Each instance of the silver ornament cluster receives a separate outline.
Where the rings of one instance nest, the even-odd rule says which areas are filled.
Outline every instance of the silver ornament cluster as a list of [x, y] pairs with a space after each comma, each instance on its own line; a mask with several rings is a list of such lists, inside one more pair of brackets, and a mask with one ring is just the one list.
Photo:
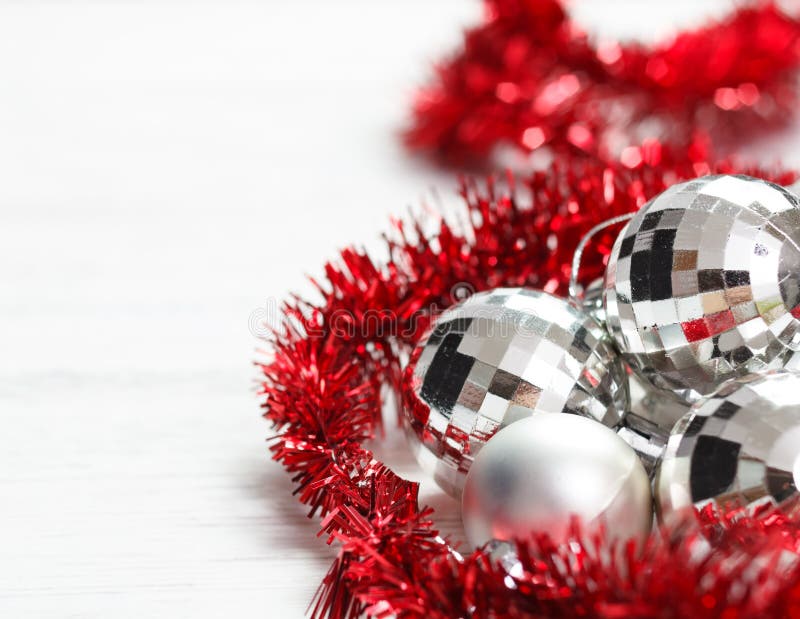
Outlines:
[[[440, 316], [412, 354], [404, 392], [406, 416], [417, 458], [447, 493], [462, 497], [466, 532], [474, 545], [523, 537], [541, 529], [562, 538], [569, 514], [578, 514], [586, 522], [602, 521], [612, 536], [644, 534], [649, 528], [653, 498], [662, 519], [686, 509], [710, 506], [717, 510], [783, 508], [800, 517], [800, 312], [800, 199], [787, 189], [762, 180], [721, 174], [675, 185], [646, 204], [625, 226], [614, 245], [602, 284], [594, 282], [576, 305], [542, 292], [524, 289], [498, 289], [478, 294]], [[638, 466], [620, 473], [631, 458]], [[646, 473], [655, 477], [651, 494]]]
[[713, 395], [697, 403], [674, 427], [661, 462], [656, 483], [659, 512], [664, 517], [687, 508], [710, 506], [723, 512], [736, 509], [756, 510], [784, 506], [797, 499], [800, 485], [800, 375], [792, 372], [780, 371], [759, 375], [755, 375], [728, 383]]
[[412, 444], [419, 460], [441, 486], [452, 495], [459, 496], [472, 460], [482, 447], [499, 429], [536, 413], [571, 413], [588, 417], [610, 427], [617, 426], [627, 406], [627, 379], [625, 370], [600, 325], [564, 300], [543, 292], [520, 288], [509, 288], [477, 294], [441, 315], [411, 357], [405, 407], [418, 412], [409, 416]]
[[641, 208], [620, 234], [610, 256], [606, 277], [604, 300], [607, 326], [627, 364], [657, 388], [671, 391], [690, 402], [715, 391], [725, 380], [755, 372], [794, 366], [800, 343], [800, 200], [787, 189], [765, 181], [742, 176], [710, 176], [674, 185]]

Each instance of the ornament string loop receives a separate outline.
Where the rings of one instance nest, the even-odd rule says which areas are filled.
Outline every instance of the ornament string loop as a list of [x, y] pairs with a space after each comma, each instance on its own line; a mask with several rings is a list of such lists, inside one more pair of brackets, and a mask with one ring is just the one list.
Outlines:
[[582, 290], [578, 283], [579, 273], [584, 251], [591, 240], [597, 233], [611, 226], [628, 221], [634, 216], [636, 211], [613, 217], [594, 226], [582, 237], [574, 253], [571, 268], [568, 290], [569, 300], [575, 303], [579, 303]]

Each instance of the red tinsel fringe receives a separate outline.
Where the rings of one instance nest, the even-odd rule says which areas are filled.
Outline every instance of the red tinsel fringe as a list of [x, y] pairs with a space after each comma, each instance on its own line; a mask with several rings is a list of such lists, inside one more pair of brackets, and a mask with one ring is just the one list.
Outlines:
[[[526, 153], [545, 146], [554, 151], [577, 151], [606, 157], [619, 155], [628, 166], [641, 161], [640, 144], [649, 139], [665, 140], [684, 149], [692, 160], [703, 160], [713, 143], [719, 155], [729, 151], [725, 139], [745, 131], [756, 133], [787, 119], [797, 104], [796, 71], [800, 62], [800, 22], [781, 11], [771, 2], [758, 2], [740, 8], [722, 20], [649, 49], [640, 44], [596, 43], [571, 19], [559, 0], [485, 0], [485, 23], [467, 32], [460, 52], [437, 67], [435, 80], [419, 92], [413, 110], [413, 123], [405, 137], [412, 148], [431, 151], [450, 161], [487, 160], [496, 146], [509, 144]], [[648, 12], [645, 2], [631, 9], [641, 12], [642, 25], [647, 28]]]
[[[490, 181], [487, 188], [464, 184], [464, 224], [460, 227], [439, 221], [434, 233], [426, 234], [430, 221], [397, 222], [386, 240], [390, 258], [384, 265], [353, 249], [343, 251], [338, 261], [325, 266], [326, 281], [317, 285], [323, 301], [312, 303], [297, 299], [286, 305], [284, 326], [272, 337], [273, 360], [262, 364], [265, 417], [280, 430], [271, 447], [272, 454], [293, 476], [300, 500], [322, 517], [321, 534], [340, 544], [340, 551], [312, 606], [312, 616], [351, 619], [361, 616], [410, 618], [635, 617], [666, 619], [800, 618], [800, 526], [776, 515], [725, 521], [706, 513], [703, 520], [654, 534], [641, 553], [632, 548], [615, 550], [601, 538], [584, 539], [576, 528], [574, 542], [564, 549], [543, 538], [519, 544], [520, 569], [511, 576], [484, 549], [463, 557], [435, 532], [430, 510], [417, 505], [417, 485], [397, 476], [360, 445], [380, 428], [382, 392], [388, 386], [396, 395], [400, 388], [400, 361], [430, 320], [433, 312], [449, 305], [456, 284], [479, 290], [500, 286], [527, 286], [565, 293], [573, 251], [580, 237], [596, 223], [635, 209], [673, 182], [711, 171], [735, 171], [734, 165], [675, 162], [666, 150], [651, 148], [635, 170], [619, 162], [564, 156], [548, 170], [517, 181], [509, 177], [507, 190]], [[611, 231], [593, 244], [594, 259], [585, 260], [587, 281], [601, 274], [613, 238]], [[787, 184], [793, 177], [754, 170], [754, 174]]]

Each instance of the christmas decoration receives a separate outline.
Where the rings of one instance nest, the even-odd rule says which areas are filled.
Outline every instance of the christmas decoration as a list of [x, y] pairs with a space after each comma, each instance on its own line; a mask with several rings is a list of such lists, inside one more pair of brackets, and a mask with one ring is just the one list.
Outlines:
[[[702, 161], [712, 148], [721, 154], [733, 152], [746, 137], [786, 123], [797, 104], [796, 71], [800, 62], [800, 22], [769, 1], [738, 6], [734, 12], [696, 31], [679, 33], [666, 43], [649, 48], [637, 43], [595, 42], [571, 18], [558, 0], [485, 0], [485, 22], [467, 33], [459, 53], [438, 65], [435, 80], [420, 91], [413, 108], [413, 123], [405, 137], [411, 148], [431, 151], [448, 160], [488, 162], [496, 148], [509, 145], [524, 153], [547, 147], [551, 151], [578, 151], [606, 157], [618, 155], [627, 167], [640, 166], [648, 151], [666, 141], [691, 160]], [[643, 4], [630, 9], [641, 12], [642, 27], [647, 28], [648, 12]]]
[[[800, 373], [779, 371], [762, 375], [755, 375], [730, 382], [714, 395], [698, 403], [673, 429], [659, 469], [656, 486], [658, 501], [662, 518], [688, 507], [709, 507], [726, 512], [744, 508], [754, 511], [798, 504], [800, 481]], [[795, 517], [800, 520], [800, 510], [795, 510]]]
[[[293, 477], [300, 501], [321, 518], [321, 533], [340, 550], [310, 609], [313, 618], [519, 618], [794, 619], [800, 615], [800, 527], [795, 500], [736, 513], [716, 512], [710, 504], [685, 521], [677, 517], [638, 546], [576, 523], [559, 542], [544, 534], [504, 544], [492, 543], [467, 555], [435, 531], [430, 509], [417, 505], [417, 484], [399, 478], [362, 445], [380, 433], [383, 394], [412, 396], [402, 378], [401, 364], [439, 311], [453, 303], [451, 291], [462, 284], [476, 291], [522, 286], [565, 296], [577, 242], [595, 225], [632, 212], [676, 182], [712, 173], [746, 173], [786, 185], [793, 177], [711, 160], [738, 148], [753, 134], [786, 121], [797, 102], [796, 71], [800, 58], [800, 24], [769, 2], [740, 7], [720, 21], [653, 48], [592, 40], [575, 25], [557, 0], [486, 0], [487, 23], [467, 34], [462, 53], [439, 67], [438, 81], [419, 95], [407, 141], [414, 148], [433, 151], [447, 159], [490, 164], [506, 144], [524, 154], [537, 150], [549, 156], [547, 170], [500, 184], [490, 179], [485, 188], [466, 181], [462, 187], [465, 209], [447, 221], [396, 222], [386, 238], [389, 259], [382, 264], [351, 248], [325, 267], [325, 279], [316, 283], [321, 299], [312, 303], [295, 297], [283, 307], [284, 321], [270, 342], [270, 358], [262, 364], [265, 415], [278, 429], [270, 450]], [[618, 227], [601, 229], [586, 247], [580, 285], [603, 277]], [[619, 434], [643, 452], [658, 448], [637, 416], [628, 414]]]
[[576, 416], [538, 413], [500, 431], [489, 440], [476, 457], [467, 477], [463, 497], [462, 517], [468, 540], [475, 546], [482, 546], [493, 540], [529, 539], [537, 533], [545, 532], [554, 543], [570, 541], [570, 517], [579, 516], [586, 534], [602, 525], [608, 540], [645, 539], [650, 531], [652, 520], [652, 500], [649, 478], [635, 452], [613, 431], [592, 420]]
[[625, 227], [613, 247], [607, 269], [604, 300], [606, 323], [626, 362], [651, 384], [691, 401], [708, 394], [732, 377], [791, 364], [800, 345], [800, 249], [800, 199], [784, 188], [761, 180], [740, 176], [723, 175], [706, 177], [675, 185], [645, 205]]
[[[325, 280], [318, 282], [321, 301], [291, 300], [283, 309], [285, 320], [270, 342], [270, 358], [262, 363], [265, 416], [278, 428], [270, 449], [294, 479], [299, 500], [322, 518], [322, 531], [330, 543], [339, 543], [339, 554], [310, 609], [313, 616], [354, 619], [361, 616], [410, 618], [611, 617], [631, 616], [662, 619], [795, 617], [800, 606], [800, 566], [781, 558], [800, 551], [800, 526], [776, 511], [731, 519], [708, 512], [701, 523], [685, 522], [652, 535], [641, 552], [612, 553], [602, 534], [583, 535], [577, 527], [568, 546], [558, 546], [544, 536], [515, 545], [520, 570], [512, 576], [483, 548], [463, 556], [436, 532], [429, 510], [417, 504], [417, 484], [399, 478], [374, 458], [362, 443], [380, 432], [382, 393], [386, 387], [397, 393], [401, 387], [401, 359], [428, 325], [434, 309], [450, 304], [453, 286], [465, 282], [476, 290], [523, 286], [565, 295], [576, 243], [591, 227], [616, 215], [631, 212], [675, 182], [709, 172], [744, 172], [787, 185], [794, 176], [735, 168], [730, 164], [690, 163], [666, 158], [648, 159], [634, 170], [622, 163], [563, 155], [545, 172], [510, 181], [507, 191], [491, 181], [485, 189], [466, 183], [461, 227], [442, 222], [396, 222], [386, 241], [390, 258], [384, 265], [353, 249], [344, 250], [338, 260], [325, 266]], [[588, 282], [602, 275], [616, 230], [598, 234], [587, 251], [583, 274]]]
[[563, 300], [543, 292], [522, 288], [501, 288], [475, 295], [444, 313], [416, 348], [407, 367], [404, 403], [412, 441], [419, 460], [441, 487], [454, 496], [460, 496], [466, 473], [483, 444], [502, 427], [538, 412], [571, 413], [587, 416], [611, 427], [616, 426], [627, 407], [627, 374], [603, 329], [590, 316], [579, 311]]

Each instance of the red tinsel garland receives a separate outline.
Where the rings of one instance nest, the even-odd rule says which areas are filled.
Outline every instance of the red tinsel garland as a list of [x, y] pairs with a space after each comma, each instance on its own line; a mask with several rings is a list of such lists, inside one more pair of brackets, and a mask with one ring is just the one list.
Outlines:
[[[545, 145], [556, 151], [573, 150], [604, 156], [621, 156], [623, 162], [633, 166], [642, 158], [637, 146], [651, 138], [667, 141], [686, 150], [691, 159], [702, 160], [713, 142], [719, 154], [727, 151], [725, 140], [746, 130], [753, 134], [784, 121], [797, 105], [796, 70], [800, 62], [800, 22], [767, 1], [740, 8], [722, 20], [650, 49], [638, 44], [594, 43], [569, 16], [559, 0], [485, 0], [486, 22], [465, 34], [463, 48], [452, 58], [438, 65], [436, 80], [420, 91], [413, 109], [414, 123], [406, 134], [407, 143], [414, 148], [432, 151], [449, 160], [486, 160], [497, 145], [510, 144], [527, 153]], [[642, 27], [647, 27], [648, 13], [645, 2], [633, 9], [641, 12]]]
[[[557, 548], [545, 537], [518, 543], [519, 564], [510, 575], [485, 548], [463, 557], [435, 532], [430, 510], [417, 505], [417, 485], [397, 476], [361, 445], [379, 430], [383, 391], [401, 392], [401, 361], [437, 311], [447, 306], [457, 285], [482, 290], [500, 286], [527, 286], [565, 294], [574, 248], [587, 229], [615, 215], [632, 211], [674, 182], [712, 172], [743, 171], [728, 163], [707, 164], [711, 144], [720, 149], [721, 122], [779, 122], [797, 99], [791, 71], [800, 63], [800, 25], [769, 3], [738, 10], [722, 22], [682, 36], [653, 51], [637, 45], [593, 45], [555, 0], [487, 0], [487, 23], [466, 34], [464, 51], [439, 69], [439, 81], [420, 95], [408, 143], [455, 159], [485, 158], [496, 145], [508, 142], [525, 151], [548, 145], [555, 158], [551, 168], [517, 181], [509, 177], [502, 190], [491, 180], [485, 188], [464, 183], [464, 225], [456, 226], [440, 221], [432, 233], [429, 221], [397, 222], [386, 238], [390, 259], [384, 265], [351, 248], [325, 267], [325, 281], [316, 285], [323, 299], [315, 304], [297, 298], [285, 305], [283, 324], [271, 340], [272, 359], [262, 365], [265, 416], [280, 430], [271, 445], [272, 454], [293, 476], [300, 500], [322, 518], [321, 533], [341, 548], [312, 606], [312, 616], [351, 619], [364, 615], [383, 618], [642, 617], [656, 619], [742, 619], [768, 617], [800, 619], [800, 525], [775, 513], [732, 519], [710, 513], [653, 534], [644, 549], [615, 549], [600, 537], [584, 538], [576, 524], [573, 544]], [[616, 230], [596, 236], [585, 259], [585, 282], [601, 275]], [[754, 174], [787, 184], [793, 177], [753, 169]], [[669, 134], [669, 148], [653, 136]]]
[[[588, 228], [614, 215], [631, 211], [673, 182], [707, 171], [734, 171], [733, 166], [667, 162], [645, 162], [636, 169], [592, 159], [564, 157], [548, 171], [534, 174], [507, 191], [464, 185], [467, 224], [461, 230], [442, 221], [433, 235], [422, 232], [428, 222], [397, 223], [386, 240], [391, 258], [384, 265], [353, 249], [325, 267], [327, 282], [317, 286], [324, 299], [319, 304], [297, 300], [285, 306], [285, 324], [273, 340], [274, 358], [263, 366], [266, 416], [280, 431], [270, 450], [294, 477], [300, 500], [322, 517], [322, 533], [342, 547], [321, 588], [312, 611], [313, 616], [354, 619], [360, 616], [453, 618], [570, 617], [735, 618], [771, 616], [796, 619], [800, 610], [800, 560], [781, 555], [784, 550], [800, 552], [800, 526], [776, 517], [721, 522], [715, 519], [655, 534], [644, 552], [615, 553], [600, 539], [577, 539], [566, 549], [553, 546], [545, 537], [518, 546], [522, 570], [511, 578], [484, 550], [462, 557], [436, 534], [430, 510], [417, 506], [417, 485], [396, 476], [360, 445], [379, 428], [383, 387], [400, 390], [400, 360], [430, 319], [431, 310], [451, 303], [450, 292], [457, 283], [479, 290], [500, 286], [530, 286], [564, 294], [574, 247]], [[587, 260], [587, 280], [600, 274], [611, 243], [610, 235], [593, 246], [598, 260]], [[772, 176], [777, 182], [790, 183], [791, 175]], [[756, 170], [751, 173], [768, 178], [772, 175]]]

